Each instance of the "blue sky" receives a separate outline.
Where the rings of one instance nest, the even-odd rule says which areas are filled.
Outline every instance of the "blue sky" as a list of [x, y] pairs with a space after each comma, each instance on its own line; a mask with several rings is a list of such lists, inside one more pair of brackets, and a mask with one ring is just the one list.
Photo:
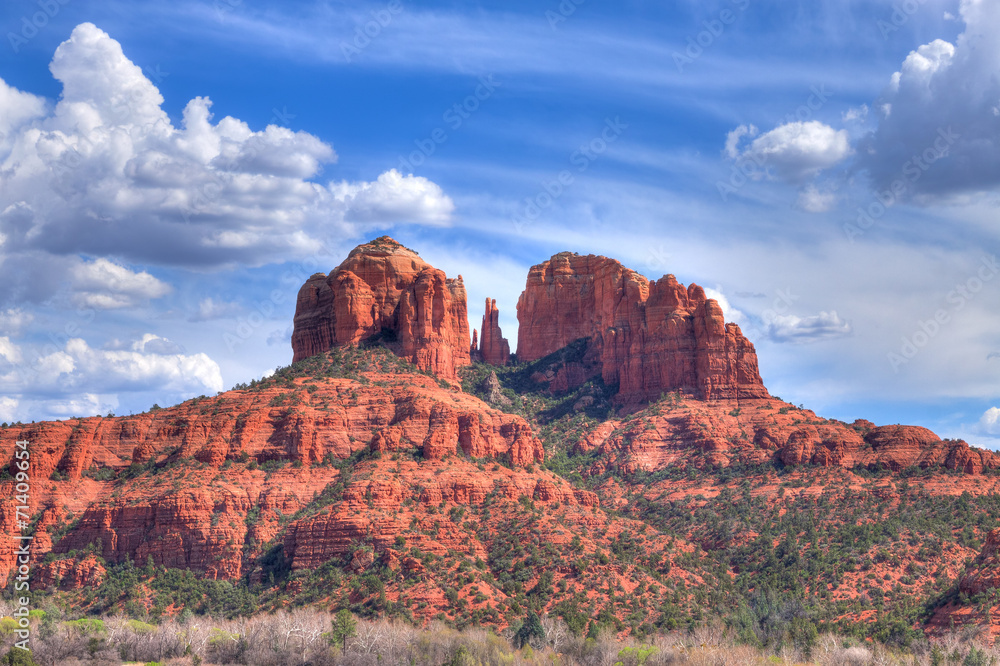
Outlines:
[[290, 361], [290, 326], [297, 288], [312, 271], [329, 271], [358, 243], [387, 232], [448, 273], [466, 278], [472, 327], [478, 327], [485, 297], [497, 298], [504, 333], [516, 344], [516, 302], [529, 267], [562, 250], [609, 255], [655, 279], [666, 273], [706, 286], [757, 345], [762, 375], [772, 393], [830, 417], [916, 424], [993, 449], [1000, 445], [1000, 283], [994, 263], [1000, 196], [1000, 9], [986, 0], [626, 2], [267, 2], [235, 0], [160, 3], [17, 0], [0, 8], [0, 420], [35, 420], [110, 412], [124, 414], [231, 387]]

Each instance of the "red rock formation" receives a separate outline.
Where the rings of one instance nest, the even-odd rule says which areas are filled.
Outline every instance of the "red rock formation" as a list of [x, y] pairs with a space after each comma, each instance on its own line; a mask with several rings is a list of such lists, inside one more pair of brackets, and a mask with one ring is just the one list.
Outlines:
[[329, 275], [318, 273], [310, 277], [299, 291], [292, 335], [293, 361], [299, 361], [337, 346], [354, 345], [379, 336], [386, 345], [398, 355], [409, 360], [421, 368], [453, 381], [457, 379], [456, 369], [470, 363], [466, 292], [461, 278], [448, 279], [443, 272], [430, 266], [415, 253], [386, 236], [354, 248], [343, 263]]
[[[487, 298], [481, 327], [482, 335], [477, 356], [478, 360], [492, 365], [503, 366], [508, 365], [510, 358], [510, 350], [508, 341], [503, 337], [499, 324], [499, 313], [495, 299]], [[476, 339], [474, 334], [473, 341], [474, 348]]]
[[817, 417], [815, 413], [774, 399], [757, 401], [750, 408], [732, 409], [732, 404], [671, 397], [646, 410], [634, 414], [632, 421], [608, 421], [598, 425], [577, 440], [576, 449], [581, 452], [599, 451], [602, 455], [591, 472], [598, 475], [609, 468], [618, 468], [630, 473], [638, 469], [654, 472], [669, 467], [703, 466], [726, 467], [735, 464], [754, 465], [776, 461], [787, 466], [810, 465], [828, 467], [886, 469], [898, 472], [913, 467], [924, 469], [936, 467], [962, 471], [970, 475], [980, 474], [986, 469], [1000, 469], [1000, 455], [990, 451], [973, 448], [962, 440], [942, 440], [928, 429], [912, 426], [867, 427], [871, 423], [859, 421], [852, 425]]
[[[521, 469], [544, 461], [544, 447], [521, 417], [494, 410], [474, 396], [441, 388], [433, 379], [422, 374], [373, 372], [363, 381], [341, 378], [309, 379], [316, 389], [306, 392], [301, 378], [297, 386], [228, 392], [218, 397], [188, 401], [176, 407], [134, 416], [40, 423], [0, 429], [0, 464], [11, 471], [15, 440], [29, 440], [33, 478], [40, 479], [31, 492], [32, 514], [42, 513], [34, 548], [39, 559], [50, 546], [57, 553], [80, 550], [100, 539], [100, 554], [112, 563], [128, 557], [143, 564], [151, 556], [155, 564], [197, 570], [212, 578], [239, 578], [246, 565], [241, 546], [249, 540], [264, 544], [278, 532], [278, 522], [265, 520], [249, 527], [244, 519], [256, 507], [263, 515], [296, 513], [336, 477], [336, 468], [315, 466], [326, 459], [344, 459], [364, 448], [386, 454], [415, 452], [429, 464], [465, 456], [480, 459], [495, 459]], [[141, 475], [122, 484], [120, 475], [129, 469], [137, 473], [173, 462], [180, 467], [157, 473], [154, 482]], [[79, 518], [76, 527], [54, 546], [48, 539], [47, 528]], [[14, 510], [0, 504], [0, 531], [14, 535]], [[13, 549], [0, 551], [0, 582], [15, 567]], [[266, 473], [246, 466], [284, 460], [282, 469]], [[1, 497], [13, 497], [13, 481], [0, 482]], [[220, 467], [241, 460], [245, 463], [220, 475]], [[46, 481], [56, 471], [68, 480], [61, 483]], [[487, 474], [486, 493], [494, 486]]]
[[686, 289], [670, 274], [653, 283], [614, 260], [601, 256], [561, 253], [530, 269], [525, 290], [518, 301], [518, 360], [534, 361], [583, 338], [589, 341], [585, 359], [596, 362], [605, 384], [619, 384], [618, 403], [632, 405], [658, 398], [664, 392], [679, 390], [710, 400], [733, 400], [768, 397], [759, 374], [755, 349], [736, 324], [726, 324], [718, 302], [706, 298], [703, 290], [695, 284]]
[[983, 591], [1000, 588], [1000, 527], [988, 533], [986, 540], [980, 553], [966, 571], [959, 584], [959, 590], [970, 596], [974, 596]]
[[66, 590], [95, 589], [102, 583], [106, 572], [105, 567], [98, 561], [96, 557], [91, 555], [80, 560], [72, 559], [57, 560], [49, 563], [43, 563], [36, 567], [33, 573], [34, 584], [41, 589], [53, 587]]

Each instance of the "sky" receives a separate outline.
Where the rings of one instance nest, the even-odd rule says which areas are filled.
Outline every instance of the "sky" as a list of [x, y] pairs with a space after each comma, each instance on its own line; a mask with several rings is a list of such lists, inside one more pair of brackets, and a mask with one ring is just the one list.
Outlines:
[[479, 327], [485, 298], [497, 299], [502, 330], [516, 348], [516, 303], [529, 267], [560, 251], [609, 255], [654, 280], [668, 273], [705, 287], [756, 346], [762, 376], [771, 393], [834, 419], [914, 424], [991, 449], [1000, 448], [1000, 270], [996, 262], [1000, 189], [1000, 3], [984, 0], [758, 0], [422, 2], [361, 2], [8, 0], [0, 12], [0, 422], [139, 412], [230, 388], [291, 362], [291, 326], [297, 289], [312, 272], [330, 272], [356, 244], [387, 233], [451, 276], [464, 275], [471, 327]]

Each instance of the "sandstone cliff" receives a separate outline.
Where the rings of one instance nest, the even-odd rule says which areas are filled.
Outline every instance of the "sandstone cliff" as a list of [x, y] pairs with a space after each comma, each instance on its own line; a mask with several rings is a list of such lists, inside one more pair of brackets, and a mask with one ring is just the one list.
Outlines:
[[[277, 534], [277, 524], [267, 520], [249, 528], [244, 519], [253, 509], [291, 514], [305, 506], [337, 476], [337, 470], [321, 466], [359, 453], [416, 455], [425, 461], [439, 461], [458, 456], [497, 460], [518, 469], [544, 461], [543, 447], [523, 418], [492, 409], [473, 396], [441, 388], [431, 377], [394, 367], [387, 352], [348, 350], [344, 356], [332, 354], [324, 362], [342, 376], [310, 380], [271, 381], [253, 390], [238, 390], [139, 415], [41, 423], [0, 429], [3, 468], [12, 471], [15, 440], [29, 440], [32, 466], [32, 513], [41, 516], [34, 545], [38, 557], [51, 547], [62, 554], [100, 541], [100, 555], [115, 563], [125, 558], [202, 571], [210, 577], [233, 578], [242, 575], [246, 564], [242, 547], [245, 542], [265, 543]], [[0, 552], [0, 581], [13, 567], [13, 550]], [[13, 510], [0, 512], [0, 529], [13, 534]], [[61, 540], [51, 539], [50, 532], [74, 524]], [[379, 372], [371, 358], [381, 359]]]
[[619, 386], [618, 404], [634, 405], [657, 399], [664, 392], [679, 390], [707, 400], [737, 400], [769, 397], [759, 374], [755, 349], [736, 324], [726, 324], [720, 306], [695, 284], [685, 288], [671, 274], [652, 282], [613, 259], [591, 255], [584, 256], [563, 252], [531, 268], [517, 307], [519, 324], [517, 358], [523, 361], [537, 360], [583, 338], [588, 344], [579, 379], [598, 372], [606, 384]]
[[452, 381], [457, 379], [456, 369], [468, 364], [470, 348], [466, 292], [461, 277], [450, 279], [441, 271], [430, 266], [415, 253], [388, 237], [384, 236], [356, 248], [329, 276], [319, 273], [311, 276], [299, 291], [292, 335], [293, 361], [298, 361], [338, 346], [354, 345], [376, 338], [398, 355], [411, 361], [420, 368]]
[[943, 440], [930, 430], [915, 426], [877, 426], [861, 420], [851, 424], [819, 417], [813, 412], [775, 399], [761, 400], [748, 407], [733, 409], [731, 404], [693, 400], [674, 394], [659, 402], [622, 420], [615, 419], [600, 423], [575, 442], [575, 449], [580, 453], [600, 452], [590, 472], [593, 476], [615, 468], [629, 474], [637, 471], [656, 472], [671, 467], [725, 468], [734, 465], [776, 464], [787, 467], [806, 466], [892, 471], [940, 468], [977, 476], [987, 470], [1000, 468], [1000, 454], [972, 447], [962, 440]]

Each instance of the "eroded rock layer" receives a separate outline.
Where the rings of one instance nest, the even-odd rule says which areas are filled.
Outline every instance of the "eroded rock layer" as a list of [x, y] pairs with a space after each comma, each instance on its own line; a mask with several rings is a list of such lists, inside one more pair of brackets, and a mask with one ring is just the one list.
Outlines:
[[671, 274], [653, 282], [607, 257], [563, 252], [532, 268], [517, 307], [519, 324], [517, 358], [523, 361], [534, 361], [584, 338], [587, 342], [586, 358], [600, 373], [605, 383], [619, 385], [618, 403], [635, 404], [657, 399], [664, 392], [679, 390], [707, 400], [733, 400], [769, 397], [759, 374], [755, 349], [736, 324], [727, 324], [717, 300], [706, 298], [703, 288], [693, 284], [686, 288]]
[[443, 272], [429, 265], [415, 253], [388, 237], [384, 236], [354, 249], [345, 261], [330, 274], [317, 273], [309, 278], [298, 293], [292, 340], [293, 361], [298, 361], [339, 346], [354, 345], [377, 338], [398, 355], [445, 379], [457, 380], [456, 368], [469, 364], [470, 347], [466, 292], [461, 276], [450, 280]]

